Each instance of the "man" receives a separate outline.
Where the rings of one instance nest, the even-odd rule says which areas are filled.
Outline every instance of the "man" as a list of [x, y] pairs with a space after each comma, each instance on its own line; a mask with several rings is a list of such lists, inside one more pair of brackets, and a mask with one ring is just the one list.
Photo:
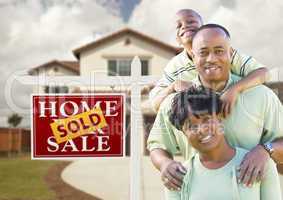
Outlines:
[[[170, 94], [176, 91], [179, 91], [189, 87], [190, 83], [188, 83], [198, 75], [192, 59], [192, 36], [203, 23], [201, 16], [196, 11], [189, 9], [181, 9], [176, 14], [176, 38], [180, 45], [184, 46], [184, 51], [179, 54], [172, 59], [165, 68], [164, 71], [163, 78], [158, 82], [156, 87], [150, 92], [150, 99], [155, 110], [157, 111], [162, 101]], [[244, 78], [228, 90], [222, 95], [224, 116], [228, 115], [231, 111], [235, 103], [238, 93], [248, 88], [264, 83], [268, 77], [268, 70], [261, 64], [257, 62], [254, 58], [240, 54], [237, 50], [233, 50], [233, 55], [231, 61], [231, 72]]]
[[[234, 147], [240, 147], [250, 150], [245, 157], [241, 165], [240, 172], [240, 181], [245, 184], [254, 183], [256, 178], [262, 178], [265, 165], [270, 156], [277, 163], [283, 161], [283, 126], [282, 122], [283, 118], [283, 109], [281, 103], [275, 94], [265, 86], [261, 85], [244, 91], [238, 95], [238, 99], [230, 115], [224, 120], [226, 137], [229, 144]], [[221, 95], [230, 87], [234, 85], [240, 78], [230, 73], [230, 68], [232, 52], [230, 44], [230, 36], [228, 32], [224, 27], [213, 24], [209, 24], [201, 27], [196, 33], [192, 41], [192, 54], [199, 76], [193, 81], [195, 86], [201, 86], [205, 88], [209, 88]], [[161, 171], [162, 179], [166, 188], [179, 189], [182, 184], [183, 173], [186, 173], [186, 169], [180, 163], [173, 160], [173, 156], [180, 151], [186, 159], [190, 158], [192, 150], [186, 139], [186, 137], [171, 124], [168, 118], [168, 113], [174, 93], [165, 99], [162, 103], [151, 131], [148, 140], [148, 147], [153, 164]]]
[[183, 91], [174, 96], [169, 117], [170, 121], [177, 129], [182, 131], [186, 136], [189, 143], [197, 152], [192, 159], [186, 161], [184, 165], [189, 169], [184, 179], [184, 183], [180, 192], [171, 191], [167, 191], [166, 200], [191, 200], [198, 199], [205, 200], [209, 199], [216, 200], [238, 199], [261, 200], [281, 200], [281, 194], [278, 174], [274, 162], [269, 158], [266, 170], [266, 174], [262, 181], [250, 187], [245, 187], [237, 183], [236, 170], [248, 150], [240, 148], [233, 148], [227, 142], [224, 137], [224, 129], [222, 121], [221, 102], [219, 97], [216, 93], [200, 88], [191, 88], [191, 89]]

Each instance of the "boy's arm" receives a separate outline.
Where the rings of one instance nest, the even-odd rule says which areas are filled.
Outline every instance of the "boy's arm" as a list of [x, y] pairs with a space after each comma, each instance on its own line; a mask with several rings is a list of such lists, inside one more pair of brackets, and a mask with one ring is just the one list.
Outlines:
[[266, 68], [266, 66], [259, 62], [254, 58], [252, 56], [248, 56], [239, 52], [238, 50], [233, 50], [233, 54], [231, 60], [231, 69], [232, 73], [242, 77], [245, 77], [257, 69], [264, 68]]
[[263, 67], [254, 70], [248, 74], [248, 75], [244, 77], [239, 81], [231, 88], [233, 88], [239, 92], [239, 93], [245, 90], [256, 86], [264, 83], [269, 80], [269, 71], [267, 68]]
[[174, 64], [174, 59], [175, 58], [171, 59], [164, 69], [163, 73], [162, 78], [158, 80], [155, 87], [150, 91], [149, 95], [149, 99], [151, 102], [154, 110], [157, 112], [163, 100], [170, 94], [174, 92], [174, 84], [175, 78], [171, 72], [172, 71], [173, 71], [175, 67]]
[[269, 78], [269, 70], [264, 67], [253, 70], [250, 73], [228, 89], [225, 93], [222, 94], [221, 99], [223, 103], [222, 105], [222, 109], [224, 116], [225, 117], [230, 114], [236, 102], [238, 94], [245, 90], [256, 86], [265, 83]]
[[161, 104], [166, 97], [170, 94], [181, 91], [187, 89], [192, 85], [191, 82], [188, 82], [180, 80], [175, 80], [175, 81], [166, 87], [164, 88], [160, 88], [157, 94], [153, 96], [151, 94], [151, 98], [150, 99], [152, 103], [154, 110], [157, 112]]
[[154, 111], [156, 112], [158, 111], [160, 106], [162, 102], [167, 96], [175, 91], [174, 88], [174, 83], [171, 83], [166, 86], [162, 86], [162, 87], [158, 85], [154, 87], [150, 93], [149, 98], [152, 104]]
[[149, 94], [149, 98], [152, 104], [154, 110], [157, 112], [163, 100], [170, 94], [176, 91], [179, 91], [185, 89], [189, 87], [186, 81], [191, 81], [189, 80], [181, 81], [180, 79], [180, 75], [185, 71], [188, 69], [194, 68], [193, 67], [192, 63], [186, 64], [188, 62], [184, 57], [184, 52], [182, 52], [171, 59], [164, 69], [162, 77], [157, 83], [155, 87], [151, 90]]

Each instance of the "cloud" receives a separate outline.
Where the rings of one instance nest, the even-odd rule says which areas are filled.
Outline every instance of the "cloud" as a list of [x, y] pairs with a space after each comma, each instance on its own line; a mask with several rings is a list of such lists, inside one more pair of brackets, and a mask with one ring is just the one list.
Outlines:
[[199, 12], [204, 18], [204, 22], [212, 22], [221, 24], [228, 28], [232, 36], [232, 42], [234, 47], [246, 54], [254, 56], [259, 61], [271, 68], [277, 68], [281, 70], [281, 75], [278, 76], [283, 78], [282, 67], [283, 60], [281, 54], [281, 50], [283, 46], [283, 41], [281, 38], [283, 34], [283, 23], [281, 19], [283, 18], [283, 2], [280, 0], [269, 1], [263, 0], [251, 0], [247, 1], [235, 0], [228, 2], [224, 0], [213, 0], [209, 1], [201, 0], [181, 0], [177, 1], [163, 0], [158, 0], [154, 1], [148, 0], [143, 0], [135, 9], [129, 22], [130, 26], [168, 42], [177, 45], [175, 38], [174, 22], [173, 18], [174, 14], [178, 9], [185, 8], [191, 8]]
[[[180, 9], [185, 8], [189, 8], [193, 9], [202, 14], [204, 18], [205, 18], [213, 13], [212, 11], [217, 8], [218, 0], [209, 0], [211, 1], [201, 0], [196, 1], [184, 0], [173, 1], [167, 0], [158, 0], [152, 1], [148, 0], [144, 0], [137, 6], [136, 6], [129, 21], [129, 25], [132, 27], [147, 33], [157, 38], [159, 38], [169, 43], [176, 44], [175, 37], [174, 32], [175, 34], [175, 30], [174, 17], [176, 12]], [[206, 6], [199, 6], [204, 5]]]
[[228, 9], [220, 6], [210, 20], [210, 21], [222, 24], [231, 32], [233, 45], [248, 54], [252, 55], [265, 64], [270, 67], [275, 67], [282, 68], [282, 61], [281, 50], [283, 46], [283, 40], [280, 38], [283, 34], [283, 24], [282, 20], [283, 14], [281, 11], [283, 7], [282, 1], [275, 0], [271, 2], [262, 0], [253, 0], [245, 2], [238, 0], [234, 9]]
[[[10, 75], [16, 71], [23, 70], [39, 65], [55, 58], [60, 59], [75, 59], [72, 54], [71, 50], [91, 41], [99, 35], [111, 32], [125, 26], [119, 10], [119, 1], [115, 0], [59, 0], [0, 0], [0, 41], [1, 45], [0, 52], [0, 85], [5, 87], [5, 82]], [[129, 26], [137, 29], [159, 39], [172, 44], [176, 44], [175, 37], [174, 22], [173, 18], [176, 11], [182, 8], [192, 8], [199, 12], [204, 18], [204, 22], [214, 22], [219, 23], [227, 27], [231, 33], [233, 46], [245, 53], [253, 56], [263, 63], [270, 67], [275, 67], [282, 68], [283, 58], [281, 55], [281, 50], [283, 46], [283, 41], [281, 37], [283, 34], [283, 23], [281, 19], [283, 18], [283, 0], [277, 0], [270, 1], [264, 0], [251, 0], [247, 1], [233, 0], [229, 1], [223, 0], [179, 0], [175, 1], [167, 0], [142, 0], [135, 8], [129, 20]], [[17, 103], [21, 102], [24, 107], [29, 104], [29, 98], [30, 88], [26, 87], [21, 87], [16, 83], [12, 91]], [[0, 117], [1, 119], [11, 112], [4, 98], [4, 91], [0, 91]]]
[[[59, 1], [55, 0], [17, 0], [7, 1], [1, 0], [0, 7], [0, 41], [1, 45], [0, 52], [0, 85], [5, 86], [7, 80], [10, 75], [17, 71], [31, 68], [49, 61], [53, 59], [62, 59], [75, 60], [71, 50], [93, 40], [97, 35], [104, 34], [120, 28], [125, 24], [116, 9], [117, 5], [109, 3], [102, 5], [103, 0], [63, 0]], [[21, 102], [24, 106], [29, 104], [29, 99], [30, 87], [25, 87], [15, 84], [12, 92], [15, 97], [15, 102]], [[7, 115], [7, 113], [11, 112], [7, 105], [3, 89], [0, 93], [0, 118]]]

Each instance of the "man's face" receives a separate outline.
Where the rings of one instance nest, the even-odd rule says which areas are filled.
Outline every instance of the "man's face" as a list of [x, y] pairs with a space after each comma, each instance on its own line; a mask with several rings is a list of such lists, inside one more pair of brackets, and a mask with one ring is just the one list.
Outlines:
[[193, 41], [192, 47], [193, 55], [193, 59], [199, 74], [204, 80], [209, 82], [214, 81], [223, 81], [228, 80], [230, 68], [230, 64], [232, 51], [229, 39], [221, 29], [215, 28], [211, 28], [209, 29], [205, 29], [200, 31], [195, 37]]
[[195, 33], [198, 28], [202, 25], [202, 23], [199, 17], [199, 16], [192, 12], [186, 11], [181, 11], [176, 14], [176, 37], [178, 42], [182, 45], [190, 44], [192, 39], [193, 34]]
[[210, 151], [211, 151], [219, 146], [224, 138], [224, 133], [223, 135], [224, 129], [220, 117], [215, 114], [211, 115], [206, 114], [208, 115], [201, 115], [197, 118], [198, 117], [194, 116], [189, 117], [183, 127], [183, 130], [187, 137], [191, 145], [197, 150], [202, 153], [206, 153]]

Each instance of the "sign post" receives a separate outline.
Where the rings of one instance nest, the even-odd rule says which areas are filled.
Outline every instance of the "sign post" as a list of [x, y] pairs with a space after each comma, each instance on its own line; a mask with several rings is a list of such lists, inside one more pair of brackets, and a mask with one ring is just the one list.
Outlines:
[[141, 95], [141, 87], [139, 84], [141, 77], [141, 63], [139, 59], [135, 57], [131, 65], [131, 75], [132, 79], [131, 90], [131, 145], [131, 149], [130, 176], [130, 199], [137, 200], [143, 199], [141, 195], [142, 194], [141, 179], [141, 161], [142, 157], [141, 146], [141, 133], [142, 129], [140, 127], [142, 122], [141, 117], [140, 105]]

